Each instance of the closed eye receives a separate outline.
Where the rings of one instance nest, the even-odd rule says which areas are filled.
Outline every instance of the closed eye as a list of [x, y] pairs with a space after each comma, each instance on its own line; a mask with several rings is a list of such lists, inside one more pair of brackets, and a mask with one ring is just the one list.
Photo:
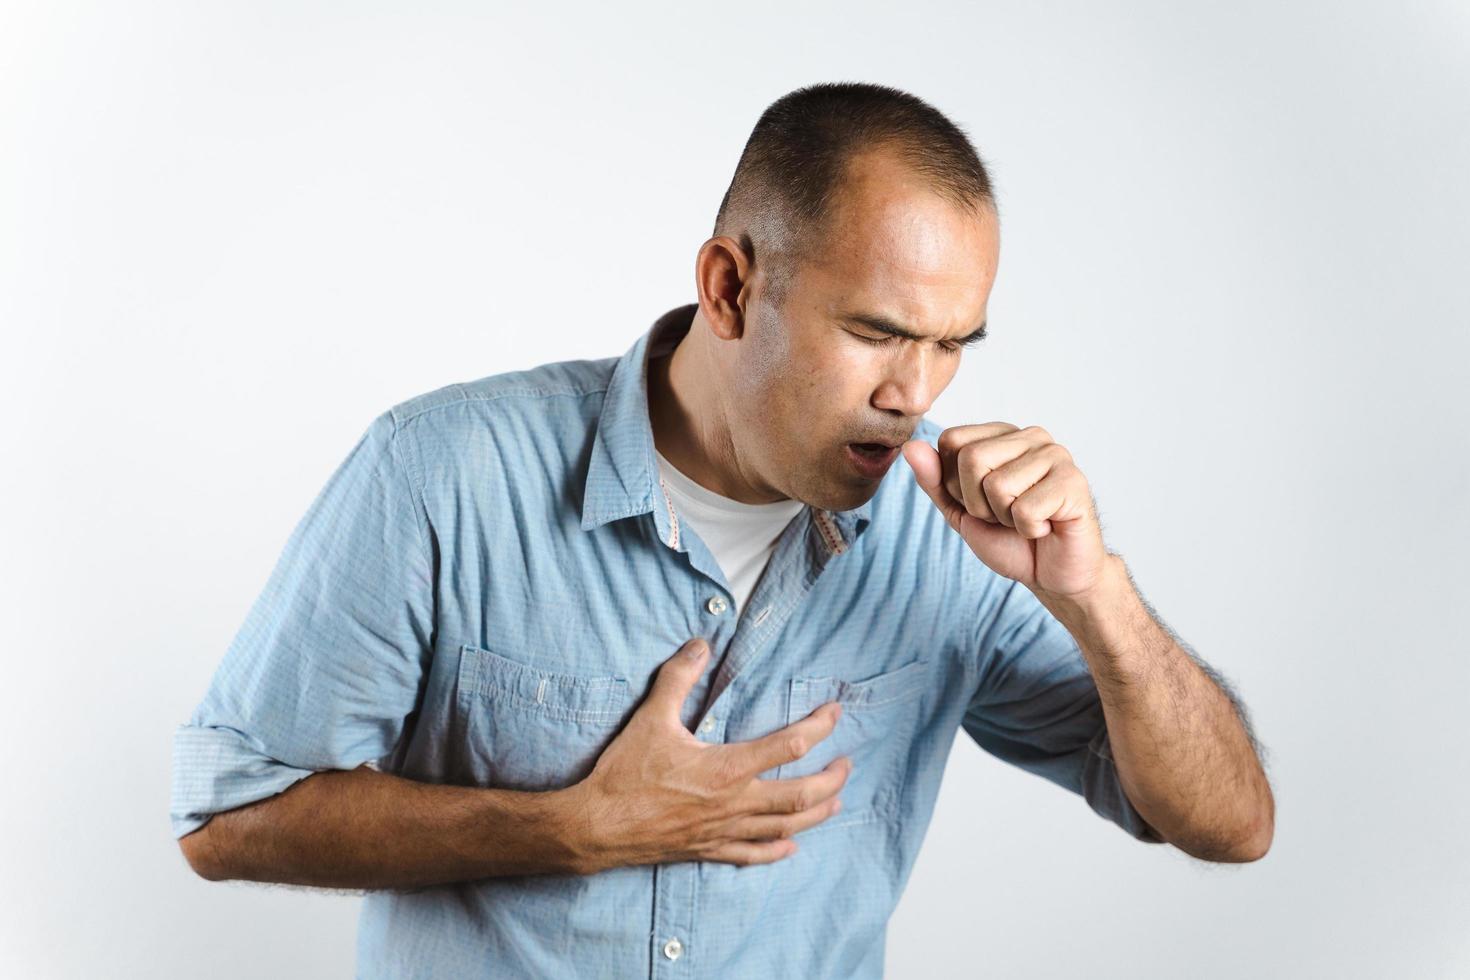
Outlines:
[[[890, 346], [899, 342], [904, 338], [892, 335], [888, 335], [877, 338], [849, 331], [853, 336], [857, 337], [872, 346], [879, 347]], [[937, 345], [943, 351], [950, 354], [956, 354], [966, 348], [973, 346], [983, 339], [983, 335], [977, 336], [973, 335], [962, 342], [946, 344], [942, 343]]]
[[854, 336], [873, 346], [888, 346], [902, 339], [895, 336], [889, 335], [878, 338], [856, 333], [849, 331]]

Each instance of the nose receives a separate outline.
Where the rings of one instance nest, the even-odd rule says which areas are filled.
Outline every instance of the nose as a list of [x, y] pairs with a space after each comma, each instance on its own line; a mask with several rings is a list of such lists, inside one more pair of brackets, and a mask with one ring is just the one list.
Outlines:
[[910, 351], [909, 356], [893, 359], [889, 364], [889, 370], [873, 393], [872, 404], [877, 408], [915, 418], [926, 413], [943, 387], [931, 355], [926, 350]]

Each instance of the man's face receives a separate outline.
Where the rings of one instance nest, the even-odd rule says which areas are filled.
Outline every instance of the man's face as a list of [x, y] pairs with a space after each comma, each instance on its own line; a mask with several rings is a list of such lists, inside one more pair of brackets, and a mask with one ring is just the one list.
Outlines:
[[[783, 301], [776, 307], [766, 296], [758, 267], [746, 305], [744, 333], [726, 378], [726, 410], [733, 423], [731, 437], [743, 469], [770, 490], [830, 510], [847, 510], [869, 500], [924, 414], [953, 377], [962, 357], [957, 343], [983, 326], [998, 257], [998, 221], [988, 208], [974, 216], [929, 191], [896, 160], [873, 154], [859, 161], [828, 224], [824, 244], [792, 273]], [[895, 337], [852, 317], [879, 317], [923, 339]], [[893, 447], [888, 453], [864, 454], [856, 443]]]

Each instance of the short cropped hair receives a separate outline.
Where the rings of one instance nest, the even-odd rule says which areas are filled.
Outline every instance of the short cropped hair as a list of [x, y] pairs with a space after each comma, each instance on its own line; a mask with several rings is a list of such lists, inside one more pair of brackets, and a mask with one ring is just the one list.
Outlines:
[[978, 214], [982, 208], [997, 210], [988, 170], [963, 129], [921, 98], [892, 87], [870, 83], [830, 82], [804, 86], [781, 97], [765, 109], [748, 139], [717, 214], [714, 234], [736, 237], [752, 263], [758, 262], [757, 249], [780, 254], [767, 270], [773, 299], [778, 305], [794, 269], [821, 248], [826, 220], [843, 188], [848, 164], [859, 154], [878, 149], [893, 149], [935, 192], [956, 205]]

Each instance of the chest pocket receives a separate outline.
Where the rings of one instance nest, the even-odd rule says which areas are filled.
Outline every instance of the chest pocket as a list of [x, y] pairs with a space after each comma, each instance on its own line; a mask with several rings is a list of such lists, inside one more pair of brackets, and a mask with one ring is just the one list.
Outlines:
[[458, 737], [461, 750], [461, 781], [485, 787], [537, 791], [561, 789], [583, 780], [632, 712], [634, 698], [626, 678], [613, 675], [587, 676], [539, 669], [497, 652], [470, 645], [461, 646], [457, 693]]
[[894, 809], [902, 784], [912, 742], [919, 725], [917, 714], [928, 667], [927, 661], [917, 660], [890, 671], [855, 682], [833, 677], [795, 677], [790, 682], [786, 724], [801, 720], [822, 704], [836, 700], [844, 711], [830, 735], [811, 748], [802, 758], [777, 768], [775, 778], [782, 779], [816, 774], [838, 757], [849, 756], [854, 767], [839, 795], [844, 808], [837, 814], [802, 833], [810, 833], [879, 819]]

